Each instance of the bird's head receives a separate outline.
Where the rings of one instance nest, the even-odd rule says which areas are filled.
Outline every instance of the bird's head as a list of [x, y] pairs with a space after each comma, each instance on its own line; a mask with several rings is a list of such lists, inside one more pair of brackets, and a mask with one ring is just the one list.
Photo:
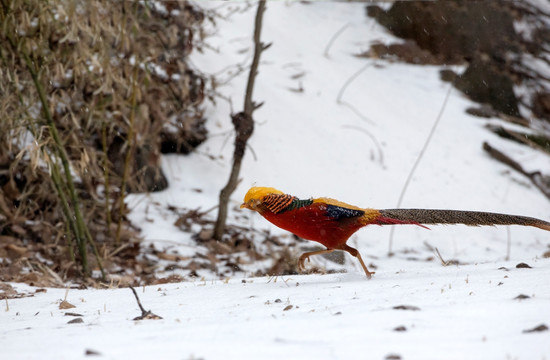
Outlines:
[[255, 211], [259, 211], [262, 203], [263, 198], [271, 194], [285, 194], [282, 192], [274, 188], [268, 187], [251, 187], [245, 195], [243, 204], [241, 204], [240, 208], [246, 208]]

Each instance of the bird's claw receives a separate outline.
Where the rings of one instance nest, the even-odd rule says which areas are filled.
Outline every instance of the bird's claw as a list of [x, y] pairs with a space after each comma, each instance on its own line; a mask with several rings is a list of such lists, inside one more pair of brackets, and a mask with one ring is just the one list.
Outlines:
[[310, 262], [309, 256], [307, 256], [301, 255], [298, 261], [298, 270], [300, 271], [304, 271], [305, 269], [305, 260], [307, 259], [308, 262]]

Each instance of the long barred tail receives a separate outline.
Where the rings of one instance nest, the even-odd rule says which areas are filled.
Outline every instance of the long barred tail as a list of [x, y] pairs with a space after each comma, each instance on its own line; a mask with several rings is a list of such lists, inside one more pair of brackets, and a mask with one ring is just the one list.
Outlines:
[[451, 210], [423, 209], [388, 209], [384, 210], [379, 210], [381, 216], [376, 221], [379, 225], [394, 224], [447, 224], [463, 224], [471, 226], [492, 225], [520, 225], [537, 227], [544, 230], [550, 231], [550, 222], [530, 217], [495, 213], [471, 211]]

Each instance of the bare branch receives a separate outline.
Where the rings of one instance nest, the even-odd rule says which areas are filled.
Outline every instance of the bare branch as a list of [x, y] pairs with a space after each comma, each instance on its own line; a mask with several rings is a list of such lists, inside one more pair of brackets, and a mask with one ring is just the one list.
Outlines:
[[244, 111], [230, 115], [236, 132], [235, 145], [232, 170], [228, 181], [225, 187], [220, 191], [218, 216], [215, 227], [213, 237], [220, 241], [224, 233], [228, 210], [228, 206], [229, 198], [236, 188], [239, 181], [238, 177], [240, 172], [241, 165], [247, 145], [248, 140], [252, 134], [254, 129], [254, 123], [252, 115], [255, 110], [264, 104], [263, 103], [257, 104], [252, 99], [255, 81], [258, 71], [259, 62], [261, 53], [272, 44], [265, 45], [260, 40], [263, 16], [265, 9], [265, 0], [261, 0], [258, 5], [255, 21], [255, 25], [253, 38], [254, 42], [254, 55], [250, 68], [244, 103]]
[[517, 162], [502, 152], [490, 146], [487, 142], [483, 142], [483, 149], [491, 155], [494, 159], [507, 165], [530, 179], [533, 184], [550, 200], [550, 177], [543, 175], [540, 171], [528, 172]]
[[255, 20], [254, 36], [253, 38], [255, 46], [253, 60], [250, 69], [246, 92], [245, 96], [244, 107], [244, 112], [250, 115], [253, 113], [253, 109], [252, 98], [256, 75], [257, 75], [260, 56], [263, 50], [269, 47], [271, 44], [267, 45], [267, 47], [262, 44], [260, 40], [262, 25], [263, 18], [263, 14], [265, 10], [265, 0], [261, 0], [258, 4], [258, 7]]

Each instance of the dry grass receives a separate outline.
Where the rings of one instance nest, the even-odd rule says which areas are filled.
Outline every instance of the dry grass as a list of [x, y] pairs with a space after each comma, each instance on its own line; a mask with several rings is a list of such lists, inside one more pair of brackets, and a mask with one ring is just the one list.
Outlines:
[[[158, 164], [162, 141], [167, 137], [182, 147], [188, 146], [186, 139], [204, 138], [203, 118], [200, 105], [204, 97], [204, 80], [185, 63], [186, 57], [203, 38], [201, 27], [205, 15], [187, 2], [161, 2], [0, 0], [0, 256], [1, 280], [18, 280], [23, 272], [52, 273], [63, 281], [100, 268], [100, 262], [111, 272], [122, 265], [135, 268], [139, 238], [125, 218], [127, 211], [122, 200], [126, 191], [153, 190], [163, 186]], [[97, 256], [89, 259], [89, 266], [85, 266], [89, 253], [94, 252], [93, 242], [97, 247]], [[33, 264], [48, 265], [46, 271]], [[77, 220], [80, 211], [83, 224]]]

